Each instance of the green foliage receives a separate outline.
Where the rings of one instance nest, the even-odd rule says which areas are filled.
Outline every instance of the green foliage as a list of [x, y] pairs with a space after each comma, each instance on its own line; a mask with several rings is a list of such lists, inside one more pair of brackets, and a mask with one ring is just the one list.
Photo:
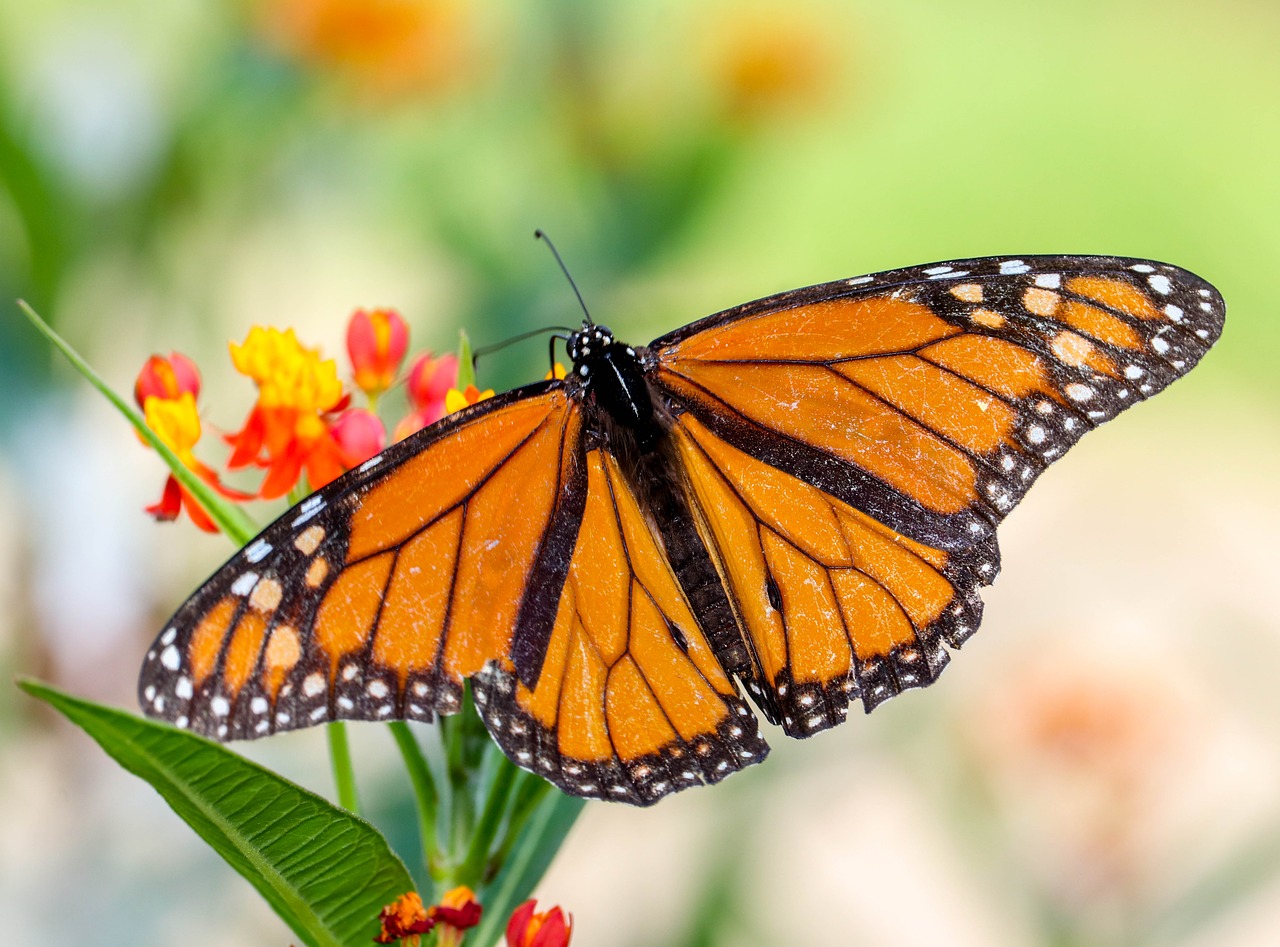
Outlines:
[[374, 827], [314, 794], [206, 739], [74, 697], [34, 681], [23, 681], [23, 690], [48, 703], [91, 736], [120, 765], [149, 783], [201, 837], [260, 892], [301, 940], [314, 947], [341, 947], [369, 943], [378, 930], [376, 918], [381, 907], [413, 887], [407, 870]]

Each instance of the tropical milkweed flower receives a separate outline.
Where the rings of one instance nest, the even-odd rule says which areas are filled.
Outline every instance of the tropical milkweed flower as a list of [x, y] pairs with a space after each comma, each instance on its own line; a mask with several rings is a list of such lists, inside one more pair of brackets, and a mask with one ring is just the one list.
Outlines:
[[440, 904], [426, 908], [417, 892], [408, 892], [379, 912], [380, 932], [373, 940], [377, 943], [392, 943], [403, 940], [411, 947], [417, 947], [423, 934], [436, 930], [436, 947], [456, 947], [461, 943], [463, 932], [477, 925], [482, 915], [482, 909], [471, 889], [464, 885], [448, 891], [442, 898]]
[[457, 384], [458, 362], [456, 355], [448, 354], [436, 358], [431, 352], [426, 352], [414, 359], [409, 370], [406, 383], [406, 391], [412, 410], [396, 427], [394, 439], [398, 441], [438, 420], [445, 415], [447, 393]]
[[353, 370], [353, 381], [373, 401], [394, 383], [407, 350], [409, 333], [406, 323], [395, 309], [376, 309], [369, 311], [358, 309], [353, 314], [348, 324], [346, 343]]
[[266, 500], [287, 494], [305, 470], [310, 488], [317, 490], [341, 475], [353, 460], [332, 431], [336, 413], [345, 409], [350, 400], [338, 378], [336, 361], [321, 358], [318, 350], [303, 347], [292, 329], [284, 330], [253, 326], [243, 344], [230, 343], [230, 351], [235, 368], [258, 384], [259, 397], [243, 428], [227, 438], [234, 451], [227, 465], [233, 469], [254, 464], [268, 469], [258, 495]]
[[567, 918], [558, 905], [545, 912], [535, 912], [536, 900], [531, 899], [518, 906], [512, 914], [506, 929], [506, 939], [508, 947], [568, 947], [572, 934], [572, 915]]
[[465, 886], [459, 886], [449, 891], [442, 897], [439, 905], [435, 905], [428, 909], [428, 915], [437, 925], [437, 947], [456, 947], [461, 943], [463, 932], [479, 924], [482, 912], [481, 906], [475, 899], [474, 891]]
[[419, 895], [412, 891], [403, 895], [391, 904], [384, 907], [379, 916], [381, 928], [379, 934], [373, 939], [377, 943], [387, 944], [406, 939], [415, 947], [420, 941], [420, 935], [431, 931], [435, 923], [429, 916]]
[[492, 397], [495, 393], [494, 389], [488, 389], [481, 391], [474, 385], [468, 385], [464, 391], [460, 391], [453, 387], [446, 393], [445, 406], [446, 412], [452, 414], [478, 402]]
[[[196, 403], [201, 384], [200, 374], [194, 362], [176, 351], [167, 356], [154, 355], [149, 358], [135, 380], [134, 395], [147, 425], [174, 453], [182, 463], [229, 499], [244, 500], [251, 496], [223, 486], [216, 472], [195, 458], [194, 449], [203, 432]], [[159, 521], [173, 521], [184, 508], [195, 525], [206, 532], [217, 532], [218, 528], [192, 494], [170, 472], [160, 501], [144, 509]]]

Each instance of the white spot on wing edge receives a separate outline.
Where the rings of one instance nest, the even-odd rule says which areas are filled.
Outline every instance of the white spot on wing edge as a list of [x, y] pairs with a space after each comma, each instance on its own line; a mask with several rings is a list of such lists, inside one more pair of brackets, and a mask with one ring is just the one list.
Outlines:
[[162, 665], [170, 671], [176, 671], [180, 665], [181, 659], [178, 651], [175, 645], [171, 644], [162, 651], [160, 658]]
[[325, 502], [324, 498], [318, 495], [314, 495], [302, 501], [298, 508], [299, 514], [294, 520], [292, 524], [295, 528], [308, 520], [323, 508]]
[[230, 587], [231, 593], [242, 597], [247, 595], [251, 592], [259, 577], [256, 572], [246, 571], [237, 577]]
[[1167, 295], [1171, 292], [1172, 286], [1170, 279], [1166, 276], [1162, 274], [1156, 274], [1148, 277], [1147, 281], [1151, 288], [1162, 295]]
[[272, 550], [273, 546], [264, 539], [260, 538], [249, 545], [245, 550], [244, 555], [248, 562], [256, 564], [266, 557]]

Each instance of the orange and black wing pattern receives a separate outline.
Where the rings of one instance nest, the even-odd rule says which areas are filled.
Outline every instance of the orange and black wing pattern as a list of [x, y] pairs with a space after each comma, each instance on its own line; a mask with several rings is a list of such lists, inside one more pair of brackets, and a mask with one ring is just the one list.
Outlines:
[[147, 713], [217, 739], [244, 739], [340, 719], [430, 719], [460, 709], [463, 682], [489, 661], [510, 655], [517, 628], [550, 621], [543, 596], [564, 583], [586, 496], [581, 407], [556, 383], [543, 383], [483, 401], [390, 448], [290, 510], [216, 573], [172, 618], [145, 658], [138, 696]]
[[676, 790], [701, 783], [712, 783], [765, 757], [768, 748], [757, 733], [757, 721], [719, 661], [669, 561], [665, 548], [616, 458], [605, 447], [586, 454], [588, 489], [582, 524], [539, 674], [519, 675], [510, 660], [489, 666], [475, 678], [476, 702], [493, 737], [512, 760], [541, 775], [571, 794], [647, 805]]
[[958, 261], [831, 283], [751, 303], [693, 324], [654, 342], [647, 354], [652, 376], [673, 404], [673, 431], [692, 504], [752, 657], [746, 686], [771, 718], [799, 737], [843, 720], [849, 700], [859, 696], [867, 710], [904, 688], [930, 683], [948, 659], [941, 643], [958, 647], [976, 628], [982, 612], [977, 590], [999, 571], [994, 529], [1044, 469], [1089, 430], [1160, 390], [1193, 367], [1221, 333], [1225, 310], [1217, 290], [1187, 271], [1158, 263], [1103, 257], [1031, 257]]
[[490, 733], [512, 760], [573, 794], [645, 805], [686, 786], [717, 782], [768, 753], [739, 681], [768, 718], [793, 736], [809, 736], [841, 721], [855, 698], [868, 710], [905, 688], [930, 684], [982, 618], [979, 590], [999, 572], [995, 528], [1044, 469], [1086, 432], [1190, 370], [1223, 330], [1223, 300], [1209, 284], [1175, 266], [1106, 256], [968, 260], [895, 271], [798, 290], [709, 317], [635, 350], [589, 322], [568, 341], [574, 373], [481, 402], [401, 442], [303, 501], [224, 565], [169, 621], [144, 659], [138, 696], [146, 713], [218, 739], [244, 739], [340, 719], [431, 719], [460, 710], [466, 678]]

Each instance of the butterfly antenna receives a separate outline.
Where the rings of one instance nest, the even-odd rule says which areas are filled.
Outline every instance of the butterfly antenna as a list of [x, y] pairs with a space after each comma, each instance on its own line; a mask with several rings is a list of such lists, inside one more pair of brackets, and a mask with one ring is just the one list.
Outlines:
[[549, 326], [528, 331], [508, 338], [496, 343], [474, 349], [472, 355], [472, 367], [474, 368], [482, 355], [487, 355], [500, 350], [523, 340], [547, 333], [554, 333], [552, 340], [553, 346], [555, 339], [568, 339], [566, 333], [574, 332], [573, 328], [561, 326]]
[[547, 244], [578, 299], [585, 316], [586, 323], [589, 327], [594, 325], [581, 294], [561, 257], [552, 241], [541, 229], [536, 229], [534, 237], [543, 241]]

